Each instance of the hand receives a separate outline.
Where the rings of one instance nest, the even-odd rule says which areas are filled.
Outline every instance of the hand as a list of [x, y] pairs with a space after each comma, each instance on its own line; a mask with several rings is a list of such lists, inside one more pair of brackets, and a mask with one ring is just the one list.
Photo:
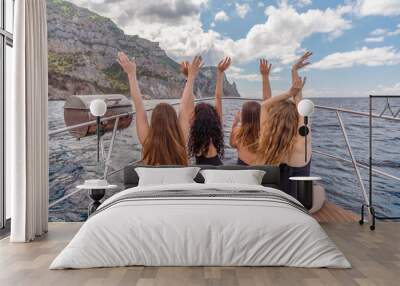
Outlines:
[[122, 52], [119, 52], [118, 54], [118, 58], [117, 60], [120, 65], [125, 72], [129, 75], [136, 75], [136, 72], [137, 66], [133, 57], [131, 61], [126, 54]]
[[305, 76], [303, 80], [301, 77], [296, 77], [293, 81], [292, 85], [289, 92], [293, 98], [294, 97], [297, 96], [297, 95], [303, 88], [306, 82], [306, 78]]
[[269, 76], [269, 74], [271, 70], [272, 64], [268, 64], [268, 60], [264, 59], [260, 59], [260, 63], [259, 67], [261, 75], [265, 76]]
[[312, 52], [306, 52], [300, 57], [292, 67], [292, 70], [296, 71], [310, 64], [309, 59], [312, 54]]
[[230, 57], [226, 57], [218, 63], [217, 68], [218, 72], [220, 73], [224, 73], [229, 67], [231, 63], [231, 59]]
[[189, 62], [187, 61], [183, 61], [182, 63], [181, 61], [180, 68], [180, 69], [182, 73], [185, 77], [188, 77], [189, 73]]
[[203, 64], [202, 57], [200, 56], [195, 56], [191, 64], [188, 65], [188, 77], [190, 77], [195, 78], [197, 75], [200, 69], [202, 68]]

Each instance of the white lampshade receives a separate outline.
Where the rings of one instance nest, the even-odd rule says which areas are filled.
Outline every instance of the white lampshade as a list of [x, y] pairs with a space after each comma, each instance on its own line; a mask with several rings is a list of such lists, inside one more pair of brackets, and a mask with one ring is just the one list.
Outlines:
[[92, 101], [91, 100], [90, 107], [90, 111], [92, 115], [97, 117], [98, 116], [102, 116], [106, 113], [107, 109], [107, 106], [104, 100], [100, 99], [96, 99]]
[[299, 114], [304, 117], [309, 116], [314, 112], [314, 104], [312, 101], [307, 99], [304, 99], [300, 101], [297, 107]]

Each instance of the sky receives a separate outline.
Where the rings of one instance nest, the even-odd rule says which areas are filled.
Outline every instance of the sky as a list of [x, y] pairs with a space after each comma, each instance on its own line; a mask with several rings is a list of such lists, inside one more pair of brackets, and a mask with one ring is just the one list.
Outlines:
[[313, 51], [312, 64], [301, 74], [308, 77], [304, 95], [310, 97], [362, 97], [371, 94], [400, 94], [400, 0], [209, 0], [68, 0], [111, 19], [128, 34], [137, 35], [159, 43], [169, 56], [178, 61], [189, 59], [198, 54], [202, 55], [207, 65], [214, 65], [224, 56], [232, 56], [233, 64], [227, 73], [228, 79], [235, 82], [242, 96], [247, 97], [261, 97], [261, 80], [258, 69], [258, 58], [267, 58], [272, 64], [271, 84], [274, 95], [290, 87], [290, 67], [295, 59], [307, 50]]

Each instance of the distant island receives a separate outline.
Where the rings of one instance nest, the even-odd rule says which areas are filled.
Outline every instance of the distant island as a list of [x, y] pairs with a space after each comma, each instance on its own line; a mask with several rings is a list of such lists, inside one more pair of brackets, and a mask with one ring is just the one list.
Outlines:
[[[72, 95], [87, 94], [103, 94], [118, 93], [128, 95], [129, 91], [128, 82], [126, 76], [122, 71], [116, 61], [117, 51], [124, 51], [130, 56], [135, 57], [138, 64], [138, 77], [141, 90], [146, 99], [167, 99], [180, 97], [184, 86], [185, 79], [180, 73], [179, 64], [167, 56], [166, 52], [160, 48], [159, 44], [136, 36], [126, 35], [114, 22], [87, 9], [79, 7], [69, 2], [58, 0], [47, 0], [47, 6], [49, 65], [49, 100], [60, 100]], [[214, 95], [216, 67], [204, 67], [201, 72], [195, 86], [196, 97], [208, 97]], [[225, 80], [224, 85], [225, 96], [240, 96], [235, 84]]]

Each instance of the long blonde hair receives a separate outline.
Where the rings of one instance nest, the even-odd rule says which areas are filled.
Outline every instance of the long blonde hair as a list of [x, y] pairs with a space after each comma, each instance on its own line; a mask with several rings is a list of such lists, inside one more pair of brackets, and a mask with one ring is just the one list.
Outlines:
[[283, 163], [287, 157], [291, 154], [296, 136], [298, 131], [298, 127], [299, 117], [295, 103], [291, 101], [281, 101], [279, 102], [273, 103], [266, 107], [266, 114], [265, 119], [261, 124], [259, 147], [257, 153], [260, 161], [259, 163], [271, 165], [277, 165]]
[[164, 103], [159, 103], [154, 109], [152, 113], [149, 132], [143, 145], [142, 154], [142, 163], [149, 165], [188, 165], [188, 158], [183, 133], [180, 126], [176, 112], [171, 105]]
[[237, 133], [235, 134], [235, 138], [238, 144], [242, 146], [247, 148], [251, 152], [256, 153], [258, 148], [260, 128], [260, 114], [261, 106], [258, 102], [254, 101], [250, 101], [243, 104], [241, 114], [241, 125], [238, 129]]

